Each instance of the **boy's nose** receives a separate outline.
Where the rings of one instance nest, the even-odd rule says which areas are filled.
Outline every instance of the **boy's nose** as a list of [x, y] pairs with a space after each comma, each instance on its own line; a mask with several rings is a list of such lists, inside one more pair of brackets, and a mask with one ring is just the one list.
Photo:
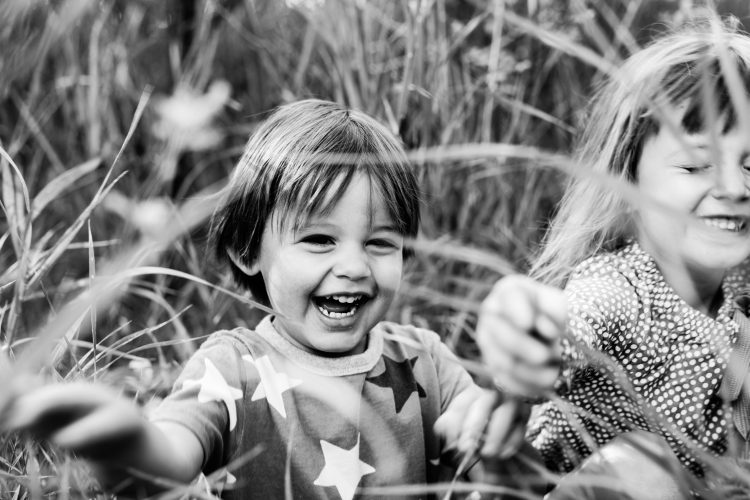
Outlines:
[[359, 280], [371, 276], [371, 271], [368, 257], [364, 249], [349, 247], [341, 247], [337, 253], [336, 260], [333, 267], [333, 274], [339, 277], [346, 278], [353, 280]]
[[716, 170], [716, 177], [714, 183], [714, 195], [718, 198], [725, 198], [735, 200], [744, 200], [750, 197], [747, 184], [750, 180], [750, 176], [743, 167], [725, 165]]

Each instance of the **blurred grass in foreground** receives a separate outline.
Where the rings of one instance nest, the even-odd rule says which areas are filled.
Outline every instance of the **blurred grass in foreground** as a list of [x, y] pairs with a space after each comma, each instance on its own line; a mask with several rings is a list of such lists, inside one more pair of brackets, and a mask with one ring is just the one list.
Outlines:
[[[477, 306], [496, 278], [513, 271], [525, 271], [561, 191], [565, 175], [576, 171], [568, 159], [576, 122], [594, 78], [661, 29], [689, 16], [701, 2], [682, 1], [568, 0], [322, 0], [296, 1], [6, 0], [0, 4], [0, 164], [2, 168], [0, 240], [0, 376], [0, 410], [7, 401], [11, 385], [84, 378], [115, 384], [145, 403], [167, 391], [179, 367], [208, 333], [220, 328], [253, 324], [264, 313], [236, 293], [226, 274], [214, 268], [204, 247], [205, 223], [214, 199], [253, 128], [275, 105], [310, 96], [337, 100], [377, 116], [402, 137], [419, 169], [425, 196], [422, 237], [390, 319], [436, 329], [462, 357], [476, 358], [471, 336]], [[50, 487], [61, 498], [87, 497], [93, 485], [82, 467], [65, 455], [12, 436], [0, 437], [0, 498], [37, 499]], [[750, 11], [745, 1], [719, 1], [718, 8], [744, 19]]]

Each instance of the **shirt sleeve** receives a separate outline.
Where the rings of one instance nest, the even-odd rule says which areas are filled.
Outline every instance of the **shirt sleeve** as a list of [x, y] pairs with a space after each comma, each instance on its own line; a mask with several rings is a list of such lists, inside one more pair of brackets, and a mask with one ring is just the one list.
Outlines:
[[441, 340], [437, 333], [428, 330], [418, 329], [424, 346], [428, 349], [433, 360], [436, 368], [441, 397], [440, 408], [441, 413], [445, 411], [449, 405], [457, 395], [469, 388], [475, 386], [474, 382], [469, 374], [460, 362], [458, 358]]
[[148, 415], [153, 422], [166, 421], [176, 423], [186, 427], [196, 436], [202, 447], [204, 455], [203, 470], [210, 472], [222, 466], [229, 451], [229, 437], [237, 422], [237, 403], [243, 396], [241, 359], [237, 350], [230, 342], [211, 337], [188, 361], [176, 382], [171, 393]]
[[636, 290], [629, 279], [612, 264], [603, 264], [590, 268], [584, 267], [572, 276], [565, 288], [565, 292], [568, 303], [568, 322], [566, 334], [563, 340], [563, 359], [566, 367], [579, 367], [598, 364], [596, 359], [597, 353], [604, 353], [617, 357], [616, 348], [620, 331], [632, 331], [638, 320], [639, 300]]

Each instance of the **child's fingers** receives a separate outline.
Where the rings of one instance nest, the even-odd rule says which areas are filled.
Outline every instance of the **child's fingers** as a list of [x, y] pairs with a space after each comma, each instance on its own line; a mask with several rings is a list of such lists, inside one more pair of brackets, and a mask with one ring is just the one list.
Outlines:
[[510, 457], [519, 449], [523, 442], [525, 433], [525, 424], [529, 413], [521, 409], [526, 406], [517, 401], [511, 400], [496, 408], [493, 412], [486, 427], [484, 444], [480, 453], [483, 459], [497, 459], [502, 460]]
[[124, 449], [126, 444], [132, 444], [143, 429], [142, 421], [136, 406], [123, 401], [98, 407], [93, 411], [63, 427], [51, 436], [51, 441], [57, 445], [71, 451], [91, 457], [105, 457], [112, 454], [113, 448]]
[[484, 360], [497, 384], [506, 392], [528, 396], [552, 387], [556, 379], [560, 360], [560, 346], [559, 339], [566, 323], [566, 303], [564, 295], [560, 290], [542, 285], [524, 276], [509, 276], [498, 282], [483, 303], [477, 329], [477, 339]]
[[564, 329], [567, 321], [567, 301], [563, 292], [556, 288], [544, 285], [524, 276], [517, 275], [506, 277], [498, 281], [482, 304], [482, 313], [491, 316], [496, 315], [504, 318], [518, 329], [528, 331], [534, 331], [541, 340], [551, 342], [556, 340]]
[[552, 358], [553, 353], [550, 345], [531, 334], [533, 328], [520, 325], [508, 316], [499, 314], [487, 315], [483, 313], [477, 327], [477, 342], [482, 351], [483, 357], [490, 363], [504, 356], [521, 359], [530, 364], [541, 365], [548, 363]]
[[512, 366], [509, 372], [496, 375], [494, 379], [497, 388], [504, 392], [529, 397], [536, 397], [541, 395], [546, 391], [552, 390], [560, 374], [560, 369], [559, 365], [552, 365], [541, 367], [517, 363]]
[[494, 408], [499, 404], [499, 395], [496, 391], [484, 390], [475, 400], [468, 410], [462, 423], [460, 437], [458, 441], [458, 450], [463, 453], [467, 454], [477, 452], [484, 436], [486, 426]]
[[34, 390], [41, 385], [39, 378], [23, 374], [17, 374], [10, 372], [9, 368], [1, 372], [7, 382], [0, 393], [0, 431], [4, 430], [4, 423], [7, 417], [18, 398]]
[[114, 400], [115, 396], [109, 389], [89, 384], [74, 384], [54, 384], [41, 387], [21, 396], [17, 396], [6, 413], [1, 426], [6, 430], [13, 431], [28, 430], [44, 438], [74, 420], [100, 406]]
[[470, 408], [479, 395], [480, 388], [471, 388], [463, 391], [455, 397], [446, 410], [436, 421], [434, 425], [434, 429], [437, 434], [442, 437], [448, 448], [455, 448], [458, 444], [461, 434], [463, 423]]
[[554, 345], [558, 343], [562, 333], [565, 331], [567, 320], [567, 316], [560, 318], [555, 318], [543, 312], [536, 317], [534, 328], [534, 334], [549, 344]]
[[555, 342], [565, 330], [567, 323], [567, 300], [562, 290], [533, 282], [533, 286], [529, 292], [533, 297], [534, 303], [537, 310], [537, 314], [535, 326], [537, 332], [545, 339], [551, 342]]
[[520, 275], [511, 275], [497, 281], [482, 305], [483, 310], [489, 313], [512, 314], [521, 326], [531, 327], [538, 315], [547, 316], [557, 328], [564, 328], [567, 317], [567, 302], [564, 294], [560, 289], [542, 284], [530, 278]]
[[543, 364], [549, 362], [552, 352], [548, 346], [556, 344], [565, 327], [566, 319], [566, 302], [564, 296], [560, 290], [544, 286], [522, 276], [511, 276], [497, 282], [491, 293], [483, 302], [477, 332], [477, 339], [481, 347], [491, 353], [495, 350], [504, 350], [511, 356], [525, 359], [532, 364]]
[[[483, 360], [496, 385], [504, 392], [526, 396], [535, 396], [538, 391], [551, 388], [557, 378], [560, 364], [559, 357], [559, 345], [550, 346], [514, 329], [501, 320], [492, 320], [491, 324], [485, 323], [482, 327], [502, 332], [502, 334], [488, 336], [480, 345]], [[535, 359], [530, 360], [534, 348], [539, 351]]]

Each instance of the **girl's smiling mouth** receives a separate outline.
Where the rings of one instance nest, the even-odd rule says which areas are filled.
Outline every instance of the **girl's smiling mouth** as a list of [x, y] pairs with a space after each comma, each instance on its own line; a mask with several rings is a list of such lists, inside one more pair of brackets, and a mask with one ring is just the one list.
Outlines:
[[747, 225], [747, 221], [746, 218], [737, 216], [709, 216], [700, 218], [704, 224], [711, 227], [726, 231], [739, 233], [746, 229]]
[[369, 300], [369, 297], [363, 294], [336, 294], [314, 297], [312, 299], [318, 310], [325, 316], [332, 319], [342, 319], [354, 316], [360, 307]]

